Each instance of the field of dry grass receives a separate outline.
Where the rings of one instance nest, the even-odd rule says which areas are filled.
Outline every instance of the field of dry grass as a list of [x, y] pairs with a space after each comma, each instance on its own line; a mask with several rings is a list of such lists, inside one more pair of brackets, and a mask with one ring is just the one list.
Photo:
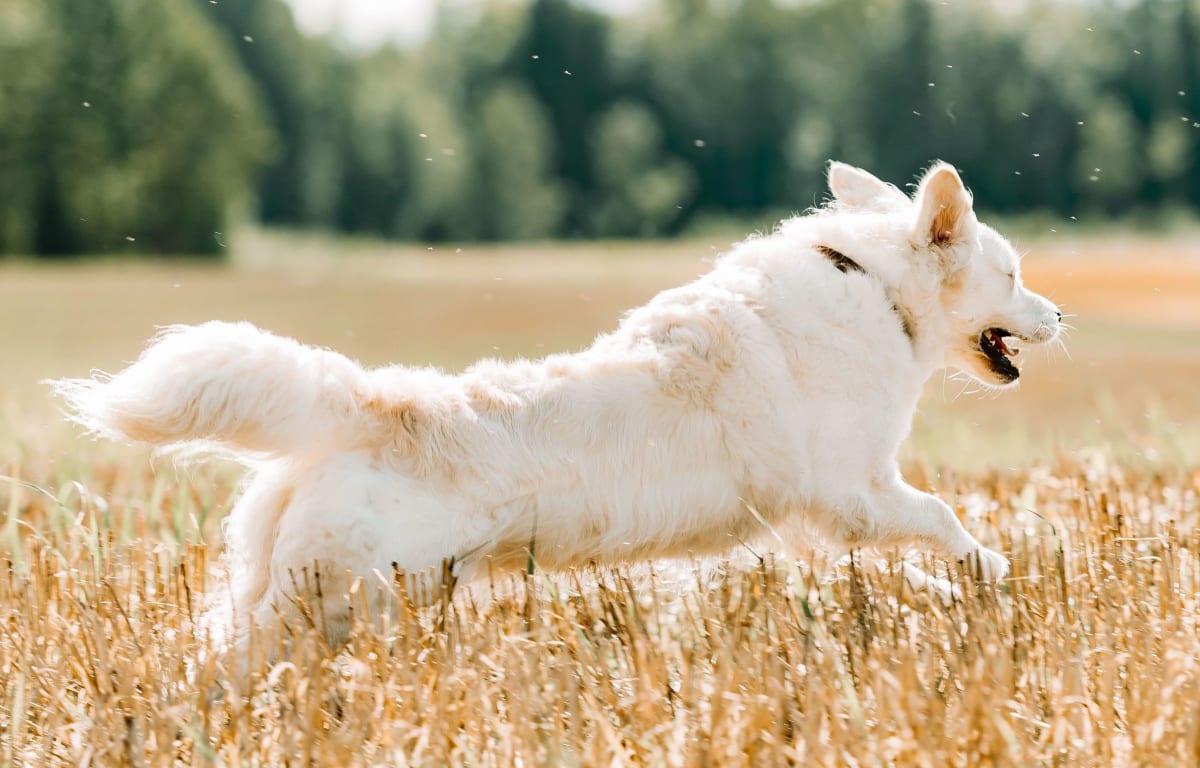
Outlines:
[[1025, 280], [1077, 314], [1069, 357], [1030, 353], [1021, 390], [998, 397], [961, 394], [957, 381], [933, 381], [905, 458], [909, 478], [952, 502], [983, 541], [1013, 557], [1014, 574], [999, 586], [964, 584], [964, 598], [946, 607], [906, 593], [899, 581], [853, 567], [742, 552], [723, 563], [663, 563], [576, 575], [541, 573], [480, 588], [433, 607], [415, 609], [399, 595], [390, 616], [362, 616], [349, 648], [331, 660], [319, 641], [320, 615], [262, 642], [244, 675], [204, 652], [198, 613], [206, 594], [221, 587], [212, 566], [237, 473], [230, 467], [175, 468], [138, 450], [88, 443], [60, 422], [37, 379], [116, 367], [135, 355], [155, 324], [245, 318], [374, 362], [432, 362], [455, 368], [483, 354], [528, 355], [580, 346], [629, 306], [702, 270], [723, 244], [617, 245], [428, 251], [251, 234], [240, 243], [236, 267], [96, 262], [80, 267], [0, 265], [0, 323], [6, 329], [0, 400], [0, 765], [118, 765], [1189, 765], [1200, 760], [1200, 265], [1189, 242], [1050, 240], [1033, 244]]

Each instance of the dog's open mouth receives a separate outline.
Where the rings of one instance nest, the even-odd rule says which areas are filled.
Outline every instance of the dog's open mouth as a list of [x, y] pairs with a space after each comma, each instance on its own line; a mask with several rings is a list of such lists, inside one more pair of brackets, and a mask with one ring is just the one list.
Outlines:
[[989, 328], [981, 333], [979, 339], [979, 347], [988, 360], [992, 371], [1010, 381], [1015, 380], [1019, 377], [1020, 371], [1013, 363], [1010, 358], [1018, 354], [1018, 349], [1008, 347], [1005, 342], [1005, 338], [1012, 338], [1013, 334], [1003, 328]]

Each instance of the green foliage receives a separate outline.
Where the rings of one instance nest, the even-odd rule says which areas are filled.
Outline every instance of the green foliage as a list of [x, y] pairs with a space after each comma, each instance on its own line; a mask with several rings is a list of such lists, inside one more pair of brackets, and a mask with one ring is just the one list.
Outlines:
[[325, 42], [304, 37], [296, 28], [289, 9], [279, 0], [188, 0], [203, 15], [226, 41], [225, 57], [240, 66], [253, 82], [271, 128], [278, 137], [279, 149], [260, 176], [258, 186], [258, 216], [263, 222], [318, 227], [338, 227], [348, 152], [354, 150], [353, 118], [347, 85], [357, 75], [357, 64]]
[[664, 158], [662, 147], [662, 131], [651, 110], [639, 104], [624, 102], [613, 105], [598, 121], [593, 132], [590, 150], [594, 164], [598, 192], [596, 205], [590, 210], [589, 230], [602, 234], [624, 236], [653, 236], [665, 233], [689, 198], [695, 182], [693, 170], [679, 158]]
[[652, 29], [643, 48], [645, 79], [636, 87], [663, 123], [669, 149], [686, 160], [695, 171], [698, 182], [693, 207], [751, 212], [778, 203], [788, 191], [786, 151], [805, 94], [795, 75], [793, 52], [798, 43], [790, 22], [800, 10], [786, 10], [763, 0], [749, 0], [743, 3], [700, 3], [693, 0], [676, 0], [668, 4], [666, 20]]
[[563, 194], [548, 170], [552, 137], [548, 119], [544, 117], [538, 101], [520, 84], [501, 81], [484, 96], [476, 114], [474, 144], [479, 155], [472, 213], [480, 222], [479, 234], [486, 239], [537, 239], [549, 237], [555, 232], [563, 211]]
[[0, 250], [32, 251], [38, 236], [36, 216], [39, 206], [39, 184], [45, 164], [38, 156], [40, 121], [34, 117], [40, 113], [43, 95], [55, 86], [55, 40], [49, 28], [47, 7], [39, 0], [7, 0], [0, 3], [0, 166], [4, 176], [0, 186]]
[[694, 229], [698, 221], [743, 220], [820, 203], [829, 158], [861, 164], [900, 184], [938, 157], [959, 164], [983, 209], [1100, 216], [1200, 204], [1200, 0], [1088, 3], [1042, 0], [1013, 8], [1001, 2], [947, 4], [933, 0], [660, 0], [642, 12], [612, 18], [577, 0], [492, 0], [443, 6], [429, 40], [412, 50], [353, 51], [299, 33], [284, 0], [110, 0], [0, 0], [0, 250], [63, 253], [131, 248], [159, 251], [210, 251], [231, 208], [270, 224], [338, 230], [417, 240], [659, 236]]
[[59, 254], [135, 249], [159, 252], [216, 252], [228, 212], [246, 192], [270, 143], [244, 73], [232, 63], [225, 47], [192, 6], [183, 3], [130, 0], [97, 3], [86, 0], [6, 0], [0, 7], [7, 20], [0, 44], [0, 146], [4, 146], [6, 177], [0, 224], [0, 250]]
[[552, 136], [550, 165], [569, 197], [564, 227], [567, 234], [587, 234], [587, 220], [596, 178], [588, 139], [597, 119], [614, 96], [609, 33], [611, 22], [596, 12], [583, 9], [570, 0], [532, 0], [526, 18], [524, 35], [515, 47], [504, 74], [527, 85], [546, 113]]
[[1133, 147], [1139, 143], [1137, 121], [1128, 106], [1112, 97], [1097, 99], [1087, 114], [1082, 135], [1082, 145], [1077, 156], [1077, 181], [1094, 185], [1090, 197], [1102, 203], [1117, 204], [1132, 197], [1141, 181]]

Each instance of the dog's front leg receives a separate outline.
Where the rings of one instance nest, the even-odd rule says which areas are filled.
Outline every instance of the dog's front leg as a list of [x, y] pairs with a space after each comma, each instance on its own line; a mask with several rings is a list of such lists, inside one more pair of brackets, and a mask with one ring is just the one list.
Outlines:
[[982, 546], [963, 526], [947, 504], [935, 496], [918, 490], [905, 483], [898, 476], [870, 494], [875, 515], [872, 546], [884, 548], [916, 540], [928, 542], [943, 554], [970, 567], [977, 578], [988, 581], [1000, 579], [1008, 572], [1009, 562], [1004, 556]]

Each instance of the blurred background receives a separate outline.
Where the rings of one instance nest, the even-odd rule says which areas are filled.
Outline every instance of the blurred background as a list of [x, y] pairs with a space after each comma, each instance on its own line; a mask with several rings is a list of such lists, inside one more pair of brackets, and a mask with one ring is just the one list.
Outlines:
[[825, 199], [824, 168], [831, 157], [862, 166], [903, 187], [938, 157], [960, 167], [981, 212], [1027, 251], [1026, 281], [1077, 315], [1068, 356], [1032, 355], [1020, 393], [980, 399], [954, 378], [934, 380], [912, 451], [933, 461], [1012, 462], [1103, 444], [1154, 460], [1200, 458], [1200, 263], [1195, 213], [1200, 197], [1200, 2], [1183, 0], [313, 0], [0, 0], [0, 254], [0, 320], [6, 349], [0, 379], [1, 426], [21, 447], [58, 431], [40, 379], [116, 367], [133, 358], [157, 324], [240, 318], [375, 362], [417, 362], [459, 367], [482, 355], [531, 355], [580, 347], [630, 306], [703, 271], [728, 244]]
[[49, 255], [110, 252], [219, 254], [232, 221], [432, 242], [679, 235], [732, 218], [769, 220], [820, 201], [826, 160], [837, 157], [900, 183], [937, 157], [963, 167], [981, 206], [994, 212], [1085, 218], [1164, 216], [1199, 204], [1200, 15], [1190, 0], [944, 2], [935, 0], [328, 0], [1, 0], [0, 19], [0, 149], [5, 176], [0, 198], [0, 251]]

